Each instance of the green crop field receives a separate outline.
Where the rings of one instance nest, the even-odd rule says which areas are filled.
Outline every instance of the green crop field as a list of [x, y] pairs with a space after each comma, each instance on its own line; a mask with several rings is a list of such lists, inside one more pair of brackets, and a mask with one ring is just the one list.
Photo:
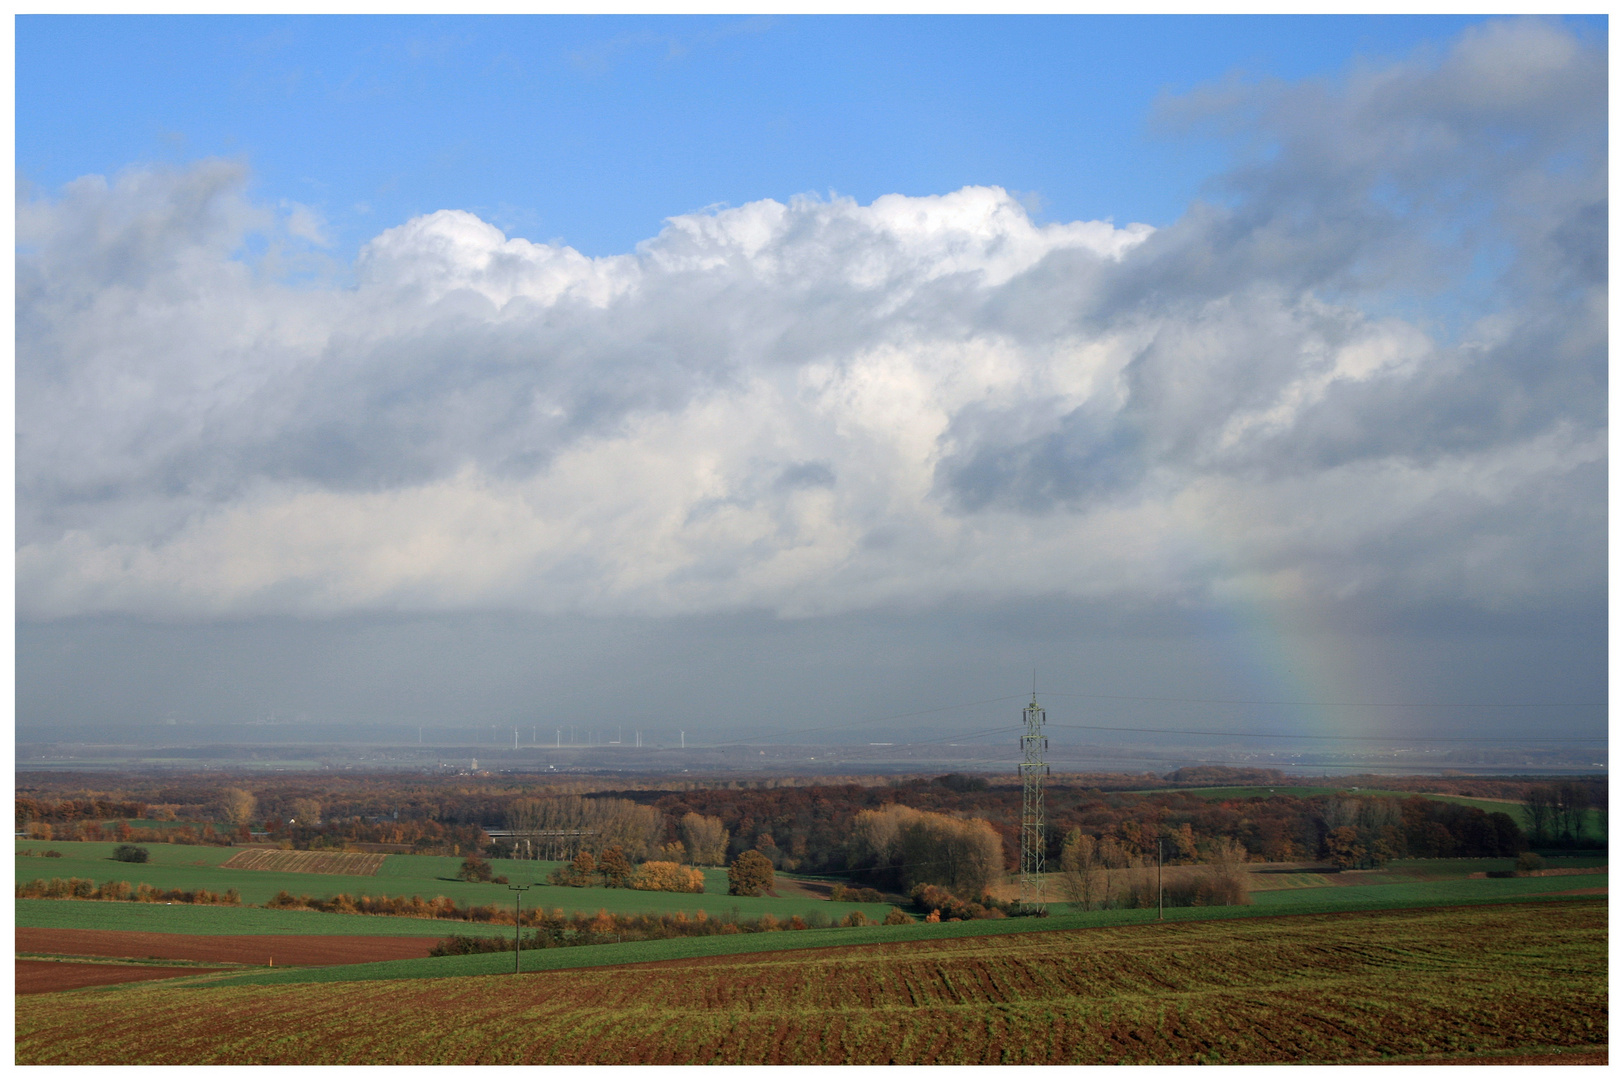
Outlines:
[[[463, 904], [513, 904], [514, 893], [501, 884], [462, 882], [454, 877], [463, 860], [450, 856], [388, 855], [375, 877], [227, 869], [219, 866], [241, 849], [163, 844], [144, 845], [152, 858], [143, 864], [112, 861], [112, 843], [18, 841], [17, 850], [59, 850], [64, 857], [49, 859], [18, 854], [15, 858], [17, 880], [81, 877], [101, 882], [119, 880], [171, 889], [238, 890], [245, 904], [262, 904], [283, 890], [298, 896], [327, 897], [339, 894], [446, 896]], [[890, 905], [841, 903], [802, 897], [733, 897], [726, 895], [727, 879], [725, 870], [708, 870], [704, 894], [649, 892], [625, 889], [577, 888], [540, 884], [524, 893], [524, 906], [592, 913], [602, 908], [614, 913], [708, 912], [719, 916], [736, 910], [739, 918], [752, 919], [767, 913], [784, 917], [819, 910], [836, 922], [855, 909], [882, 920]], [[559, 863], [493, 859], [493, 870], [516, 884], [539, 882]]]
[[449, 934], [511, 934], [512, 927], [428, 919], [176, 904], [155, 904], [44, 899], [14, 900], [14, 920], [16, 926], [198, 935], [338, 935], [443, 937]]
[[[720, 956], [673, 963], [469, 977], [290, 985], [129, 986], [20, 997], [15, 1012], [15, 1059], [20, 1063], [374, 1063], [378, 1064], [663, 1063], [1330, 1063], [1461, 1060], [1495, 1053], [1603, 1049], [1608, 1042], [1607, 915], [1604, 898], [1373, 913], [1067, 928], [1050, 919], [1050, 932], [900, 939], [842, 949]], [[788, 939], [836, 932], [806, 931], [750, 936]], [[605, 946], [531, 953], [525, 958], [591, 951]], [[975, 923], [898, 929], [956, 931]], [[842, 943], [875, 932], [852, 930]]]
[[[524, 970], [533, 971], [847, 945], [897, 943], [1139, 924], [1156, 921], [1154, 909], [1118, 909], [1084, 912], [1069, 904], [1054, 904], [1048, 920], [1014, 919], [748, 934], [525, 951], [520, 958]], [[441, 937], [454, 932], [509, 936], [511, 927], [425, 920], [294, 912], [38, 900], [18, 903], [18, 925], [144, 930], [179, 933], [292, 933], [407, 934]], [[1568, 890], [1606, 887], [1606, 874], [1520, 879], [1465, 879], [1285, 891], [1256, 895], [1253, 905], [1166, 909], [1167, 922], [1226, 920], [1277, 916], [1558, 900]], [[483, 954], [220, 976], [224, 982], [260, 984], [372, 980], [484, 974], [511, 970], [512, 954]]]

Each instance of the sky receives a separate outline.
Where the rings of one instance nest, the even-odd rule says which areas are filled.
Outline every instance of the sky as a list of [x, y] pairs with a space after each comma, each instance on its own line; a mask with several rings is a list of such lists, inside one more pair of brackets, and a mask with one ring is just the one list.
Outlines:
[[912, 737], [1013, 721], [1035, 667], [1054, 720], [1143, 727], [1267, 725], [1283, 733], [1465, 739], [1603, 736], [1606, 692], [1606, 21], [1428, 18], [25, 18], [16, 28], [17, 738], [158, 739], [293, 718], [332, 735], [431, 724], [555, 724], [591, 718], [722, 741], [841, 726], [827, 738]]

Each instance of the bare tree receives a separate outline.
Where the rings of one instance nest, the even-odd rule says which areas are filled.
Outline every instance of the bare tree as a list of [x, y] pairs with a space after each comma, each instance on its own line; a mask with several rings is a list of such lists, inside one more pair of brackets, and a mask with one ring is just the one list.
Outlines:
[[235, 825], [245, 825], [250, 823], [256, 811], [257, 801], [250, 792], [237, 788], [227, 788], [222, 793], [222, 803], [226, 819]]

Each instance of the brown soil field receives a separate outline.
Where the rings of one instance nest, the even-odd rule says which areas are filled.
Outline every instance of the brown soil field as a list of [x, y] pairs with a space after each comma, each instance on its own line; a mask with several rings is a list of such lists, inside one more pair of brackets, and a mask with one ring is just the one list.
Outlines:
[[187, 935], [125, 931], [16, 927], [16, 953], [41, 953], [146, 959], [150, 958], [243, 964], [283, 964], [293, 966], [325, 966], [424, 957], [437, 939], [412, 937], [288, 935]]
[[[101, 992], [92, 1013], [73, 995], [41, 995], [18, 1000], [14, 1050], [19, 1063], [881, 1064], [1332, 1063], [1472, 1060], [1604, 1051], [1608, 1041], [1607, 907], [1599, 897], [1567, 901], [1124, 926], [772, 953], [514, 975], [365, 982], [182, 988], [128, 987]], [[139, 1020], [162, 1014], [161, 1028]]]
[[297, 851], [265, 848], [250, 848], [239, 852], [221, 866], [226, 869], [259, 870], [282, 872], [375, 876], [383, 864], [386, 855], [380, 853], [350, 852]]
[[19, 995], [51, 993], [88, 987], [173, 978], [179, 976], [212, 973], [223, 969], [192, 967], [164, 967], [152, 965], [130, 965], [27, 960], [15, 960], [15, 992]]
[[1525, 1054], [1499, 1054], [1458, 1057], [1441, 1056], [1403, 1061], [1405, 1065], [1570, 1065], [1609, 1065], [1609, 1050], [1604, 1049], [1580, 1050], [1558, 1054], [1540, 1053], [1536, 1052]]

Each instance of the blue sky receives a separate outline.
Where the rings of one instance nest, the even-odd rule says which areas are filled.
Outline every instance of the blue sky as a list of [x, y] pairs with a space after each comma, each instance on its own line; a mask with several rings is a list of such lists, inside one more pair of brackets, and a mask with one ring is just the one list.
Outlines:
[[1464, 17], [554, 18], [187, 18], [25, 16], [17, 20], [17, 166], [21, 177], [48, 190], [89, 172], [110, 175], [135, 163], [227, 156], [247, 162], [257, 198], [308, 205], [320, 215], [338, 256], [408, 217], [446, 208], [472, 210], [516, 236], [561, 240], [592, 256], [622, 252], [657, 232], [663, 218], [709, 206], [832, 191], [866, 203], [883, 194], [934, 195], [970, 185], [997, 185], [1023, 195], [1044, 219], [1171, 223], [1223, 163], [1219, 145], [1165, 130], [1154, 122], [1158, 99], [1219, 80], [1334, 78], [1356, 59], [1368, 64], [1439, 46], [1473, 20]]
[[1568, 702], [1537, 729], [1594, 735], [1607, 686], [1607, 57], [1604, 20], [1425, 18], [27, 18], [17, 24], [17, 692], [20, 730], [49, 733], [113, 722], [168, 739], [168, 721], [249, 723], [295, 713], [316, 722], [558, 724], [595, 709], [713, 736], [1018, 695], [1038, 666], [1057, 692], [1105, 694], [1145, 727], [1183, 727], [1161, 700], [1475, 704], [1424, 714], [1300, 710], [1248, 718], [1302, 732], [1525, 734], [1529, 706]]

